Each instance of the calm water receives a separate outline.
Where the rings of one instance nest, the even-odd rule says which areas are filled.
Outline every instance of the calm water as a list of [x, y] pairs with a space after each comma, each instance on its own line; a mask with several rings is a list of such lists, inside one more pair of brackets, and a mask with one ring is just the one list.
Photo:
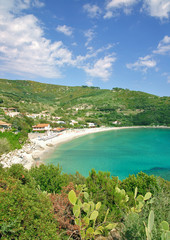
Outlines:
[[129, 174], [135, 174], [140, 171], [144, 171], [148, 174], [153, 174], [164, 177], [165, 179], [170, 180], [170, 129], [122, 129], [119, 130], [90, 134], [76, 139], [59, 146], [50, 158], [46, 160], [46, 163], [51, 163], [55, 165], [59, 164], [65, 173], [74, 173], [78, 170], [83, 176], [88, 176], [90, 170], [93, 168], [97, 171], [109, 171], [114, 176], [119, 176], [120, 180], [129, 176]]

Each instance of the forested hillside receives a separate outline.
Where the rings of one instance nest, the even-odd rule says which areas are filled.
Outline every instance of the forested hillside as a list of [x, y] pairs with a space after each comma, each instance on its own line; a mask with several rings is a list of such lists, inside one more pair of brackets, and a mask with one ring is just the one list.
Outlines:
[[39, 113], [46, 110], [53, 116], [59, 116], [68, 123], [70, 119], [78, 120], [79, 125], [84, 124], [87, 122], [93, 122], [99, 126], [105, 125], [109, 126], [118, 125], [124, 126], [125, 125], [170, 125], [170, 97], [161, 97], [138, 91], [132, 91], [127, 89], [115, 88], [111, 90], [105, 89], [100, 89], [96, 87], [89, 87], [85, 86], [79, 87], [73, 87], [54, 85], [30, 81], [19, 81], [0, 79], [0, 107], [15, 107], [22, 113]]

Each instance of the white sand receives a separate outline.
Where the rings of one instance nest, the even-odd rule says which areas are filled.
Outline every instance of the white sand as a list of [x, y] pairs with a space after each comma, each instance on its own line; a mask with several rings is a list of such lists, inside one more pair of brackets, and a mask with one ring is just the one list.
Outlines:
[[47, 159], [50, 154], [55, 150], [58, 145], [63, 143], [88, 134], [106, 131], [117, 130], [131, 128], [142, 128], [137, 126], [132, 126], [134, 127], [108, 127], [81, 129], [77, 129], [67, 130], [59, 134], [55, 134], [48, 139], [43, 139], [45, 140], [38, 138], [34, 139], [30, 139], [30, 144], [25, 145], [22, 149], [18, 150], [16, 150], [7, 154], [2, 155], [0, 159], [0, 163], [5, 167], [9, 167], [13, 164], [20, 163], [21, 165], [22, 163], [25, 168], [30, 169], [32, 166], [37, 165], [37, 166], [42, 163], [44, 159]]

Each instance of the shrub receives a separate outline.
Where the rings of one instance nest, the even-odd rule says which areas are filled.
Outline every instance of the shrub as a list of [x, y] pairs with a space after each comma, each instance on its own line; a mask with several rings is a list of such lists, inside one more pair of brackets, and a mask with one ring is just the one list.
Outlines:
[[133, 175], [129, 175], [129, 177], [123, 180], [121, 184], [120, 184], [123, 189], [129, 194], [127, 195], [131, 195], [132, 192], [134, 192], [136, 187], [138, 188], [138, 193], [142, 195], [145, 195], [148, 191], [152, 193], [153, 193], [159, 189], [159, 185], [156, 177], [152, 175], [153, 176], [148, 176], [148, 175], [142, 172], [141, 172], [136, 175], [137, 176]]
[[[115, 198], [114, 200], [115, 192], [115, 188], [118, 183], [119, 182], [117, 177], [114, 178], [114, 177], [111, 178], [109, 172], [105, 172], [99, 171], [97, 174], [96, 172], [93, 168], [89, 174], [89, 178], [88, 176], [86, 180], [86, 185], [88, 189], [88, 193], [89, 193], [94, 202], [98, 202], [98, 201], [102, 202], [101, 212], [105, 212], [108, 208], [111, 210], [108, 217], [108, 218], [110, 222], [110, 218], [112, 218], [117, 219], [121, 217], [119, 206], [115, 205]], [[103, 220], [104, 216], [104, 214], [100, 214], [99, 218], [97, 218], [101, 221]]]
[[19, 175], [18, 174], [17, 178], [10, 176], [8, 169], [3, 170], [1, 167], [0, 176], [0, 213], [0, 237], [2, 240], [9, 239], [7, 240], [17, 239], [21, 240], [32, 239], [38, 239], [36, 240], [45, 239], [57, 239], [56, 226], [52, 213], [52, 206], [47, 194], [38, 191], [34, 186], [23, 184], [22, 179], [20, 180], [18, 179]]
[[54, 193], [52, 192], [58, 193], [60, 192], [62, 187], [64, 184], [64, 179], [62, 175], [61, 174], [61, 169], [59, 166], [49, 165], [40, 165], [40, 167], [35, 167], [31, 168], [30, 173], [30, 174], [35, 180], [37, 185], [39, 185], [41, 190], [43, 191], [47, 191], [49, 193]]
[[10, 151], [10, 146], [9, 141], [5, 138], [1, 138], [0, 141], [0, 155], [6, 153]]
[[[78, 233], [79, 228], [78, 226], [74, 224], [74, 216], [72, 212], [72, 206], [68, 199], [68, 193], [72, 190], [76, 191], [75, 190], [73, 183], [68, 183], [70, 184], [66, 187], [63, 187], [61, 193], [62, 194], [52, 194], [51, 193], [50, 198], [52, 202], [54, 211], [54, 215], [57, 220], [59, 229], [60, 232], [64, 234], [65, 233], [68, 235], [73, 236], [71, 237], [76, 236], [77, 231]], [[77, 191], [76, 193], [78, 193]]]

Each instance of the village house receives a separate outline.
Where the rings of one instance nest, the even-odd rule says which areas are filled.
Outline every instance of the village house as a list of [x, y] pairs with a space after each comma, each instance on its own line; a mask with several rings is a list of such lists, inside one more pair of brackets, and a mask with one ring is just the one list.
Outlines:
[[12, 124], [1, 121], [0, 122], [0, 131], [3, 132], [6, 130], [10, 130], [12, 125]]
[[20, 112], [14, 112], [10, 111], [12, 112], [5, 112], [5, 115], [12, 117], [14, 117], [20, 114]]
[[119, 121], [115, 121], [113, 122], [112, 123], [112, 124], [119, 125], [122, 123]]
[[8, 110], [8, 108], [4, 107], [0, 107], [0, 110], [1, 108], [4, 112]]
[[17, 108], [12, 108], [14, 107], [9, 108], [3, 107], [2, 109], [4, 110], [5, 114], [6, 115], [12, 117], [14, 117], [20, 114], [20, 112], [18, 112]]
[[95, 123], [87, 123], [89, 128], [93, 128], [97, 126], [96, 125]]
[[61, 119], [61, 117], [52, 116], [52, 119], [57, 120]]
[[40, 118], [41, 115], [39, 114], [26, 114], [26, 116], [33, 119]]
[[7, 111], [10, 112], [17, 112], [17, 108], [10, 107], [12, 108], [8, 108]]
[[78, 124], [78, 122], [74, 120], [71, 120], [70, 125], [74, 126], [72, 125], [77, 124]]
[[66, 124], [66, 122], [64, 121], [56, 121], [57, 124]]
[[42, 123], [44, 124], [38, 124], [34, 126], [32, 126], [34, 132], [35, 131], [50, 131], [51, 129], [50, 124], [46, 124]]
[[65, 128], [53, 128], [52, 131], [55, 132], [61, 132], [65, 130]]

